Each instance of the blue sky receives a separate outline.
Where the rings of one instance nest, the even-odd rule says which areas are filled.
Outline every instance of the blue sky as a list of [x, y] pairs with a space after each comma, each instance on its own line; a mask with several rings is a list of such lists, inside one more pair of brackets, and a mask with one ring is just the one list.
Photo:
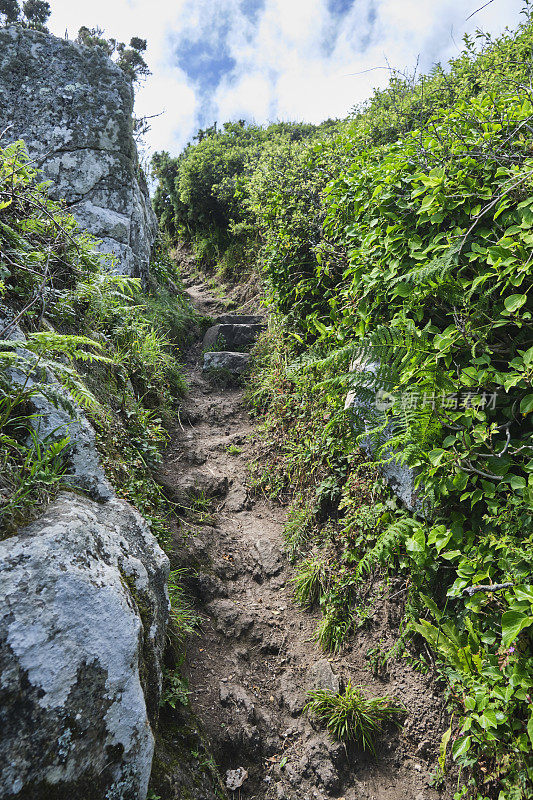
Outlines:
[[495, 0], [468, 21], [466, 17], [483, 4], [481, 0], [172, 0], [92, 0], [91, 5], [64, 0], [50, 0], [53, 11], [49, 26], [56, 35], [74, 38], [80, 25], [104, 27], [107, 35], [127, 42], [134, 34], [148, 39], [147, 60], [153, 74], [137, 92], [136, 110], [139, 115], [161, 114], [153, 120], [147, 143], [150, 150], [165, 149], [176, 155], [200, 127], [230, 119], [243, 118], [261, 123], [282, 119], [318, 122], [329, 117], [344, 117], [352, 107], [370, 96], [373, 88], [385, 86], [388, 76], [387, 65], [400, 70], [411, 70], [418, 61], [420, 70], [425, 71], [436, 61], [445, 61], [459, 52], [463, 34], [481, 27], [495, 34], [518, 23], [523, 0]]

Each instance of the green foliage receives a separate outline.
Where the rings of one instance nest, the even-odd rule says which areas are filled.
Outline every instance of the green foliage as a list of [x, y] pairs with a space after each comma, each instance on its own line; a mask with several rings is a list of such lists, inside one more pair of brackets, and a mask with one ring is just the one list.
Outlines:
[[[2, 456], [0, 462], [1, 476], [0, 480], [1, 494], [0, 514], [3, 526], [1, 538], [15, 530], [18, 524], [26, 519], [29, 513], [37, 505], [44, 505], [52, 498], [57, 488], [64, 483], [64, 475], [66, 467], [65, 452], [69, 442], [68, 436], [58, 440], [52, 437], [40, 441], [33, 430], [29, 428], [27, 417], [23, 416], [17, 417], [13, 416], [13, 404], [6, 398], [2, 398], [0, 405], [8, 406], [10, 417], [8, 426], [3, 426], [0, 430], [0, 444]], [[27, 434], [29, 445], [19, 439], [22, 432]]]
[[[151, 73], [142, 55], [147, 47], [147, 41], [138, 37], [132, 37], [129, 46], [112, 38], [105, 38], [105, 31], [97, 27], [91, 29], [83, 25], [79, 30], [76, 41], [80, 44], [102, 50], [108, 57], [113, 58], [117, 64], [130, 79], [134, 83], [140, 81]], [[28, 0], [33, 3], [41, 0]]]
[[51, 13], [50, 4], [44, 0], [24, 0], [21, 10], [17, 0], [0, 0], [0, 14], [3, 15], [3, 20], [6, 25], [11, 24], [17, 24], [47, 32], [45, 25]]
[[188, 706], [189, 702], [189, 695], [188, 682], [181, 674], [179, 670], [163, 670], [163, 686], [160, 701], [160, 707], [169, 706], [175, 710], [179, 705]]
[[379, 564], [383, 566], [392, 561], [393, 557], [399, 553], [401, 547], [408, 540], [409, 536], [418, 530], [420, 526], [417, 521], [406, 515], [402, 516], [386, 526], [378, 536], [375, 544], [367, 549], [363, 557], [359, 560], [356, 571], [356, 577], [362, 577], [373, 569], [372, 568]]
[[253, 260], [259, 246], [255, 210], [260, 198], [252, 197], [256, 180], [263, 186], [265, 164], [274, 157], [278, 166], [283, 164], [287, 154], [304, 142], [315, 138], [323, 128], [332, 127], [332, 122], [319, 127], [301, 123], [276, 123], [265, 128], [246, 124], [241, 120], [199, 131], [196, 137], [177, 158], [171, 158], [167, 152], [157, 153], [153, 159], [153, 175], [159, 181], [153, 204], [163, 229], [175, 238], [180, 236], [193, 243], [199, 260], [207, 265], [218, 264], [221, 274], [227, 277], [234, 277], [249, 269], [249, 262]]
[[186, 595], [183, 586], [184, 570], [176, 569], [170, 573], [168, 581], [168, 588], [171, 607], [170, 616], [171, 620], [171, 624], [169, 628], [169, 635], [180, 645], [182, 646], [187, 636], [198, 633], [198, 629], [201, 619], [197, 613], [191, 608], [186, 599]]
[[327, 592], [329, 581], [328, 571], [323, 560], [317, 558], [313, 558], [302, 561], [298, 566], [295, 576], [292, 580], [294, 587], [294, 596], [297, 603], [304, 607], [312, 608]]
[[195, 612], [188, 601], [183, 585], [187, 575], [186, 569], [175, 569], [170, 572], [168, 582], [168, 589], [170, 604], [170, 616], [167, 634], [174, 654], [173, 667], [163, 667], [163, 686], [160, 701], [161, 708], [168, 707], [174, 710], [181, 706], [189, 706], [189, 692], [187, 678], [182, 675], [182, 667], [185, 656], [185, 646], [187, 638], [193, 635], [197, 635], [201, 620], [200, 616]]
[[[479, 701], [460, 702], [462, 721], [451, 755], [475, 773], [481, 757], [486, 773], [502, 788], [500, 797], [527, 797], [531, 787], [530, 740], [527, 732], [531, 661], [528, 633], [532, 615], [524, 584], [531, 570], [532, 440], [529, 412], [532, 385], [533, 337], [529, 248], [532, 163], [523, 131], [533, 117], [526, 83], [528, 64], [516, 66], [516, 57], [532, 34], [528, 23], [513, 41], [507, 36], [491, 49], [505, 66], [476, 96], [457, 96], [450, 107], [431, 110], [422, 129], [414, 126], [393, 143], [359, 150], [355, 144], [350, 165], [328, 188], [325, 234], [348, 247], [348, 267], [336, 291], [342, 318], [330, 319], [340, 340], [354, 341], [351, 351], [339, 351], [339, 359], [354, 356], [364, 364], [374, 358], [380, 365], [373, 388], [386, 388], [395, 399], [385, 421], [394, 434], [386, 448], [402, 450], [402, 459], [419, 471], [419, 482], [429, 501], [429, 523], [404, 520], [405, 562], [419, 589], [440, 598], [447, 593], [449, 609], [437, 626], [424, 619], [411, 625], [436, 651], [450, 684], [452, 698], [472, 693]], [[512, 582], [517, 589], [499, 595], [496, 603], [486, 593], [463, 594], [471, 585]], [[498, 697], [498, 684], [513, 680], [514, 659], [522, 677], [521, 688]], [[406, 408], [405, 396], [433, 398], [424, 408]], [[488, 45], [477, 58], [475, 70], [488, 59]], [[369, 549], [359, 566], [362, 571], [374, 552]], [[353, 383], [355, 393], [364, 382], [360, 375]]]
[[[37, 423], [31, 399], [40, 394], [75, 417], [77, 403], [92, 417], [102, 449], [102, 460], [119, 493], [135, 504], [151, 523], [162, 544], [167, 540], [169, 507], [150, 472], [160, 462], [160, 451], [166, 439], [161, 417], [174, 411], [185, 386], [178, 359], [180, 349], [187, 341], [197, 317], [186, 303], [178, 272], [163, 252], [156, 254], [149, 292], [143, 294], [138, 280], [110, 273], [105, 258], [98, 254], [88, 236], [80, 233], [73, 218], [47, 197], [46, 186], [35, 184], [35, 174], [20, 142], [0, 150], [0, 290], [2, 299], [0, 337], [10, 336], [16, 322], [26, 333], [26, 339], [0, 339], [0, 435], [4, 444], [2, 455], [2, 516], [8, 533], [14, 531], [38, 506], [50, 500], [55, 489], [69, 480], [63, 475], [68, 446], [66, 429], [57, 431], [54, 439], [38, 448], [30, 437]], [[12, 380], [13, 370], [18, 375], [15, 386]]]
[[[530, 87], [533, 28], [528, 13], [519, 29], [493, 40], [481, 33], [465, 42], [464, 52], [445, 69], [438, 64], [429, 75], [415, 80], [397, 75], [331, 137], [279, 150], [268, 147], [240, 190], [261, 232], [260, 260], [278, 322], [256, 347], [250, 399], [262, 422], [264, 440], [273, 442], [256, 484], [285, 501], [296, 496], [287, 528], [290, 553], [303, 560], [296, 572], [297, 598], [318, 603], [323, 615], [317, 636], [324, 646], [336, 648], [367, 618], [372, 600], [365, 587], [383, 575], [399, 576], [407, 589], [402, 640], [409, 629], [426, 640], [447, 683], [450, 702], [455, 709], [452, 756], [470, 777], [461, 796], [524, 800], [533, 792], [533, 703], [531, 572], [533, 565], [533, 315], [532, 244], [533, 172], [530, 143], [533, 109]], [[395, 508], [377, 475], [370, 476], [356, 454], [356, 443], [370, 442], [378, 462], [397, 460], [415, 470], [425, 520]], [[342, 410], [348, 390], [358, 400], [352, 437]], [[378, 391], [387, 393], [390, 408], [372, 411]], [[496, 592], [474, 589], [504, 583]], [[306, 507], [311, 509], [314, 523], [307, 525]]]
[[285, 549], [291, 561], [295, 560], [310, 538], [316, 516], [316, 508], [310, 501], [306, 501], [304, 497], [298, 495], [291, 504], [288, 510], [287, 520], [284, 529]]
[[346, 743], [353, 742], [376, 755], [375, 740], [388, 722], [400, 726], [400, 717], [406, 714], [406, 709], [400, 704], [388, 698], [383, 697], [365, 698], [361, 690], [349, 682], [343, 692], [336, 693], [329, 690], [314, 690], [308, 693], [309, 700], [304, 708], [324, 724], [333, 738]]
[[23, 11], [24, 15], [30, 24], [33, 24], [40, 27], [45, 25], [51, 13], [50, 4], [44, 0], [26, 0], [23, 4]]

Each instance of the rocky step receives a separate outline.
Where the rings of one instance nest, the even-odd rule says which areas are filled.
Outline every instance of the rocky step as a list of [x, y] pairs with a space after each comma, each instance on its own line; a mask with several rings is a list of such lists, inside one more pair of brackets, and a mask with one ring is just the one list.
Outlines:
[[261, 331], [265, 329], [265, 324], [217, 324], [208, 329], [203, 340], [203, 347], [206, 351], [218, 345], [233, 351], [238, 351], [241, 349], [248, 347], [254, 343]]
[[240, 375], [244, 373], [248, 366], [251, 356], [247, 353], [227, 351], [211, 351], [204, 354], [203, 366], [204, 373], [213, 370], [226, 370], [233, 375]]

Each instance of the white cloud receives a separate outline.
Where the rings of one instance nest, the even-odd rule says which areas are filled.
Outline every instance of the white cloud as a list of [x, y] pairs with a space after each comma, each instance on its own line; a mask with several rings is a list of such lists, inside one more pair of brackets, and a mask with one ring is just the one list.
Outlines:
[[[457, 54], [464, 33], [480, 27], [493, 33], [517, 24], [523, 0], [495, 0], [468, 22], [466, 18], [481, 2], [466, 0], [356, 0], [345, 15], [333, 15], [327, 0], [266, 0], [254, 17], [249, 0], [93, 0], [90, 6], [66, 0], [52, 0], [51, 30], [61, 37], [67, 28], [72, 39], [81, 25], [104, 28], [108, 35], [127, 42], [134, 34], [148, 39], [146, 58], [153, 74], [137, 92], [136, 109], [139, 115], [165, 114], [152, 120], [148, 143], [153, 150], [166, 149], [176, 155], [199, 125], [243, 116], [261, 123], [277, 118], [315, 121], [346, 115], [354, 104], [367, 98], [374, 87], [386, 85], [388, 71], [374, 67], [412, 68], [419, 57], [421, 69], [425, 70], [436, 60], [445, 61]], [[196, 73], [192, 70], [195, 54], [190, 45], [198, 44]], [[200, 91], [198, 76], [205, 78]], [[210, 77], [215, 85], [205, 86]]]

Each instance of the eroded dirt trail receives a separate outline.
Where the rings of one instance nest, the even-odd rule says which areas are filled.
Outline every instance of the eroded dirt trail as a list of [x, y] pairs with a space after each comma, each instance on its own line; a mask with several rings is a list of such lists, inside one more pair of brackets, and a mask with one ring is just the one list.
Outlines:
[[[326, 656], [312, 640], [318, 618], [295, 607], [291, 601], [291, 568], [283, 556], [284, 509], [264, 499], [251, 496], [247, 488], [247, 465], [255, 455], [248, 437], [252, 430], [241, 389], [212, 387], [201, 373], [200, 344], [191, 351], [188, 367], [189, 392], [181, 418], [183, 427], [165, 456], [165, 482], [181, 492], [198, 490], [212, 500], [204, 524], [192, 524], [183, 546], [198, 573], [195, 588], [204, 621], [201, 634], [188, 642], [186, 667], [193, 709], [201, 720], [222, 773], [243, 767], [249, 776], [230, 797], [261, 800], [317, 800], [334, 797], [349, 800], [430, 800], [440, 796], [430, 785], [431, 765], [426, 760], [438, 747], [441, 703], [432, 693], [430, 681], [399, 663], [386, 683], [373, 678], [365, 658], [366, 651], [395, 627], [394, 605], [378, 605], [370, 631], [361, 634], [349, 649], [336, 657]], [[363, 685], [369, 694], [394, 695], [410, 709], [402, 731], [385, 731], [380, 741], [377, 761], [334, 743], [302, 713], [307, 689], [318, 687], [336, 689], [348, 679]], [[217, 314], [217, 303], [204, 287], [194, 286], [188, 291], [201, 311]]]

